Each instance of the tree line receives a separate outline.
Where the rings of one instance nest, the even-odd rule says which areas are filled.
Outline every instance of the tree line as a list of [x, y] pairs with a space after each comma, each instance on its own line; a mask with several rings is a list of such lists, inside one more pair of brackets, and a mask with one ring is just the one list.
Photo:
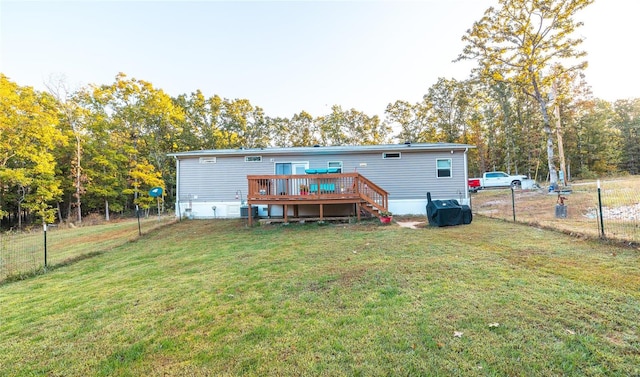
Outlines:
[[557, 182], [557, 169], [574, 179], [622, 173], [637, 174], [640, 168], [639, 153], [640, 99], [623, 99], [611, 102], [594, 97], [584, 75], [584, 52], [577, 50], [581, 40], [572, 37], [572, 32], [581, 25], [573, 20], [575, 13], [593, 0], [499, 0], [501, 8], [492, 8], [462, 36], [467, 45], [457, 60], [474, 59], [479, 63], [466, 80], [439, 78], [418, 103], [399, 100], [388, 105], [383, 118], [334, 104], [328, 114], [313, 116], [304, 110], [288, 118], [268, 116], [262, 108], [245, 99], [227, 99], [218, 95], [206, 96], [199, 90], [173, 97], [146, 81], [118, 74], [113, 83], [70, 90], [63, 81], [47, 83], [46, 92], [19, 85], [0, 73], [0, 216], [4, 227], [22, 226], [23, 222], [64, 221], [80, 223], [86, 214], [99, 213], [107, 219], [114, 213], [129, 213], [136, 205], [146, 210], [155, 204], [147, 192], [154, 187], [162, 187], [166, 192], [167, 206], [171, 206], [176, 181], [175, 162], [166, 154], [190, 150], [328, 145], [356, 145], [413, 142], [453, 142], [474, 145], [469, 154], [469, 173], [474, 175], [494, 169], [529, 175], [539, 181]]

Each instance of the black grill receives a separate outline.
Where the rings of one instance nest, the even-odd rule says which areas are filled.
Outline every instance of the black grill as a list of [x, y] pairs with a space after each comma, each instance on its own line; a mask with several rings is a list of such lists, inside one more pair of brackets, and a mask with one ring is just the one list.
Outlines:
[[428, 202], [426, 208], [428, 221], [431, 226], [449, 226], [465, 224], [470, 224], [472, 220], [472, 215], [470, 207], [466, 205], [460, 205], [457, 200], [432, 200], [430, 192], [428, 192], [427, 195]]

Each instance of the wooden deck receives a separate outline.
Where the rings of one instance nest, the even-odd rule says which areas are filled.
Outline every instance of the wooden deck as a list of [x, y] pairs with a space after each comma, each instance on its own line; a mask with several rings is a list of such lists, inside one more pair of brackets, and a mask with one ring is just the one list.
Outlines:
[[[388, 193], [377, 185], [358, 173], [338, 173], [332, 174], [278, 175], [253, 175], [247, 176], [248, 182], [248, 188], [247, 203], [249, 207], [256, 204], [267, 205], [271, 213], [271, 206], [278, 205], [283, 207], [283, 221], [288, 222], [288, 214], [289, 206], [293, 206], [294, 216], [298, 218], [298, 205], [319, 205], [319, 220], [324, 220], [324, 205], [347, 204], [354, 204], [356, 208], [356, 215], [360, 221], [360, 214], [363, 210], [376, 216], [382, 211], [386, 211], [388, 207]], [[249, 215], [249, 225], [253, 224], [252, 219]]]

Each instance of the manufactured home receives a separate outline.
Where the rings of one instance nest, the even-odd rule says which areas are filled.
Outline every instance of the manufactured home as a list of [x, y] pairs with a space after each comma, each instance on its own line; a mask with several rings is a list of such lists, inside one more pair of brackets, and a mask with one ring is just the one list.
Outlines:
[[384, 211], [390, 211], [395, 214], [426, 214], [427, 192], [435, 199], [456, 199], [462, 204], [469, 204], [467, 161], [467, 155], [470, 145], [449, 143], [392, 144], [388, 145], [346, 146], [203, 150], [170, 154], [177, 163], [176, 216], [191, 218], [235, 218], [240, 217], [281, 219], [318, 217], [316, 218], [370, 215], [375, 216]]

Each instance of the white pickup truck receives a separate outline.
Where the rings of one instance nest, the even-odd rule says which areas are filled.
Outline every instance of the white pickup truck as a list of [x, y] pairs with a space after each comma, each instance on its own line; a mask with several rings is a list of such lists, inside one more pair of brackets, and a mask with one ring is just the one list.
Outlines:
[[468, 181], [469, 190], [474, 192], [484, 188], [499, 187], [503, 187], [520, 186], [524, 180], [529, 178], [525, 175], [510, 175], [504, 172], [485, 172], [482, 178], [470, 178]]

